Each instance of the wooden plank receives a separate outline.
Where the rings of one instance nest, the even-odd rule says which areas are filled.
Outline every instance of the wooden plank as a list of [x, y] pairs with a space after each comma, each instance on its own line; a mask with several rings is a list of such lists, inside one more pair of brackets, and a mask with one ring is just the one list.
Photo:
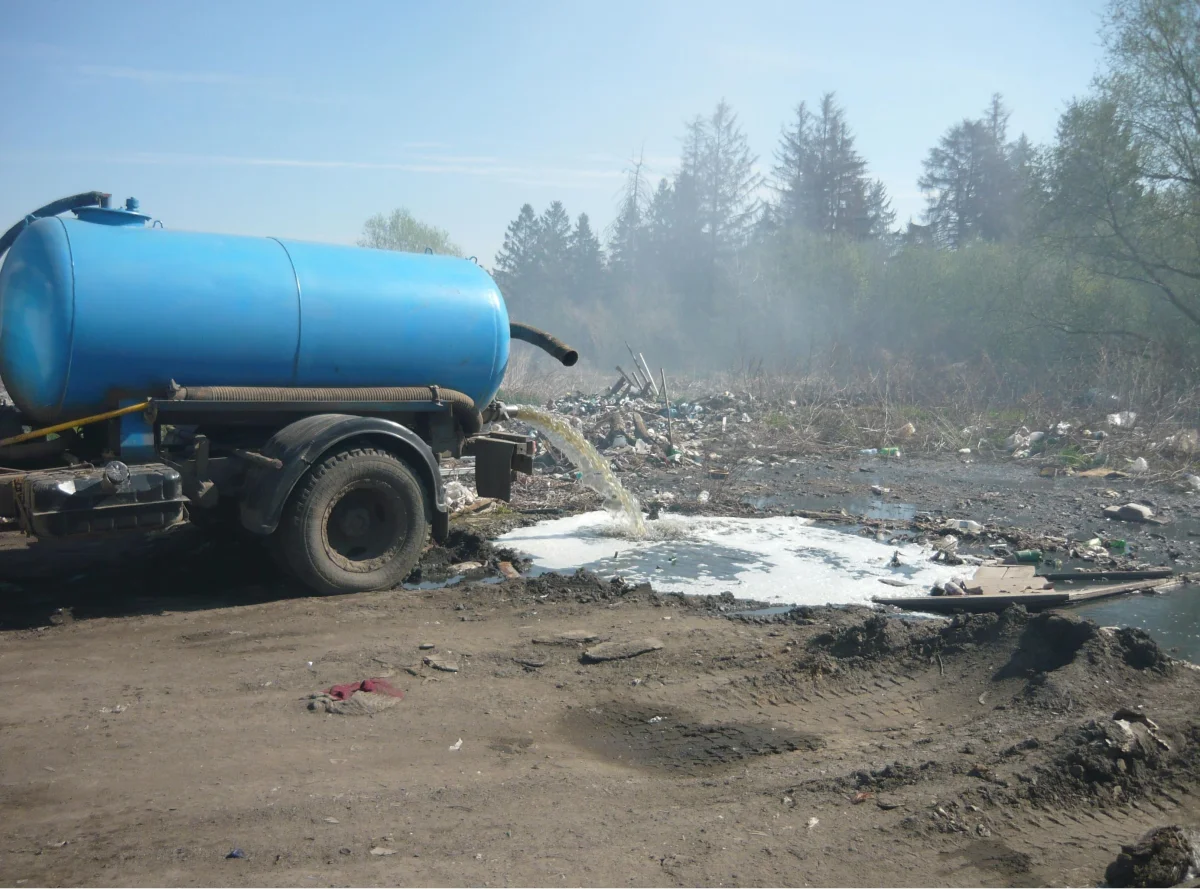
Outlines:
[[1054, 591], [1042, 593], [992, 594], [970, 596], [875, 597], [871, 600], [878, 604], [890, 605], [911, 611], [948, 614], [960, 611], [971, 613], [999, 612], [1015, 604], [1023, 605], [1028, 611], [1038, 611], [1068, 603], [1070, 594]]
[[1036, 565], [996, 565], [992, 566], [979, 566], [968, 587], [982, 589], [985, 595], [1022, 593], [1026, 591], [1037, 591], [1054, 589], [1051, 582], [1036, 576]]
[[1053, 582], [1081, 582], [1094, 583], [1104, 581], [1121, 582], [1165, 578], [1171, 577], [1175, 571], [1170, 568], [1157, 568], [1155, 569], [1103, 571], [1056, 572], [1040, 575]]
[[974, 613], [999, 612], [1014, 604], [1021, 604], [1029, 611], [1039, 611], [1054, 607], [1095, 600], [1143, 590], [1163, 590], [1183, 584], [1182, 578], [1175, 577], [1162, 581], [1133, 581], [1122, 584], [1114, 584], [1067, 591], [1060, 590], [1009, 594], [989, 594], [969, 596], [873, 597], [872, 601], [878, 604], [892, 605], [910, 611], [947, 614], [959, 611]]

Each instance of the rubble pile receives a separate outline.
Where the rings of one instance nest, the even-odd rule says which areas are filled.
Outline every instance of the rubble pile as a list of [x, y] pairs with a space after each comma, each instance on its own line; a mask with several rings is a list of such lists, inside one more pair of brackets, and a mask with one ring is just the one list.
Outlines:
[[[701, 469], [708, 478], [724, 480], [737, 469], [799, 462], [792, 453], [780, 453], [779, 439], [795, 429], [789, 427], [787, 412], [796, 410], [795, 401], [776, 403], [729, 391], [677, 403], [655, 396], [574, 395], [552, 400], [547, 408], [569, 418], [617, 472], [634, 472], [644, 467]], [[548, 448], [540, 459], [544, 471], [567, 466]]]

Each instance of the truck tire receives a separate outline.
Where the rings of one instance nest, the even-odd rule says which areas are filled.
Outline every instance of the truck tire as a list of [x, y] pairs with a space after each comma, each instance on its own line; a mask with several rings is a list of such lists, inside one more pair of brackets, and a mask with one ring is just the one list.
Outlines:
[[354, 448], [330, 454], [306, 473], [289, 499], [275, 537], [277, 556], [297, 579], [318, 593], [333, 594], [389, 589], [401, 584], [417, 564], [428, 536], [432, 514], [423, 485], [405, 462], [388, 452], [371, 448]]

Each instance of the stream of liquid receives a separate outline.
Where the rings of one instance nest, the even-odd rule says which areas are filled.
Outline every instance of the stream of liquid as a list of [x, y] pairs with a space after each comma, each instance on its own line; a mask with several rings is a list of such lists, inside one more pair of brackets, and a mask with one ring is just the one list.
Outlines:
[[619, 518], [630, 536], [640, 538], [646, 536], [646, 527], [638, 500], [623, 487], [613, 472], [607, 460], [572, 426], [567, 418], [534, 407], [521, 406], [511, 409], [511, 415], [537, 429], [574, 465], [581, 476], [581, 482], [604, 498], [605, 509]]

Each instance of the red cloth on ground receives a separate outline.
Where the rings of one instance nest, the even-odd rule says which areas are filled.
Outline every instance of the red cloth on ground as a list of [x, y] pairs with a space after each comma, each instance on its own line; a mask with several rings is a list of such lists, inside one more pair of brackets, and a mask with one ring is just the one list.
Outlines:
[[385, 680], [375, 678], [363, 680], [359, 682], [333, 686], [326, 691], [335, 700], [343, 701], [349, 699], [354, 693], [359, 691], [384, 694], [401, 699], [405, 693], [401, 690], [397, 689]]

